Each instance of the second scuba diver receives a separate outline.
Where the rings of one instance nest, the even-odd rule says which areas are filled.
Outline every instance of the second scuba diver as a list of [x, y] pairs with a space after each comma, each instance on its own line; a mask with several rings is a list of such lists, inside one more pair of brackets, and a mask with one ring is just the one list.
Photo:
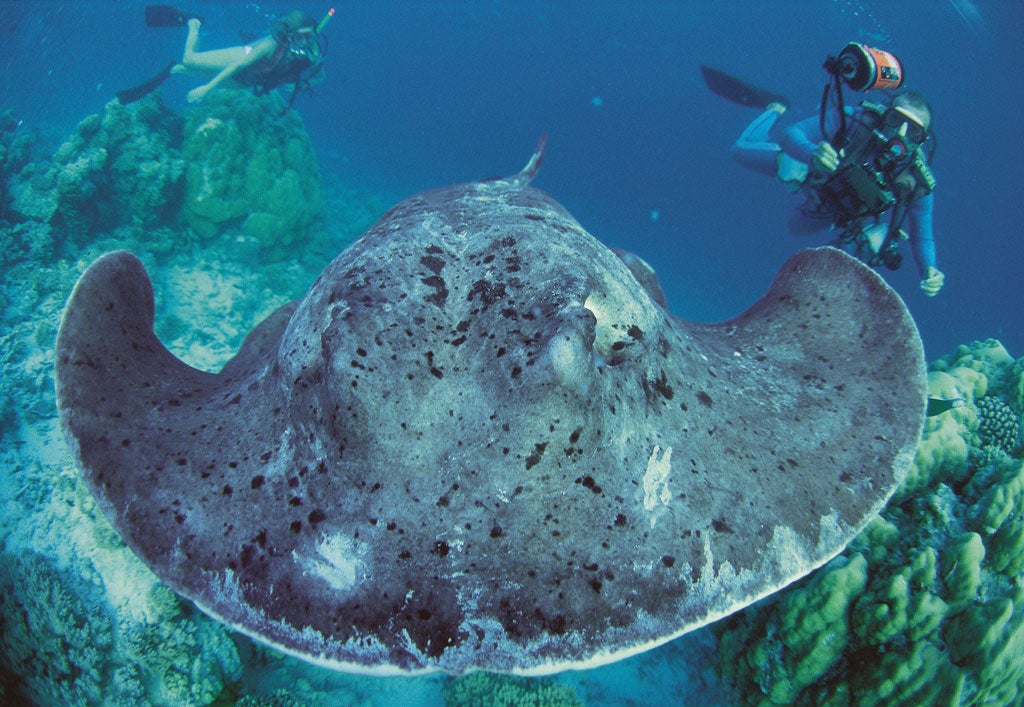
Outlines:
[[137, 101], [160, 86], [172, 74], [195, 73], [214, 74], [208, 82], [187, 92], [189, 102], [201, 101], [209, 92], [228, 79], [253, 88], [257, 95], [262, 95], [281, 85], [292, 84], [293, 88], [288, 105], [289, 109], [300, 89], [309, 87], [311, 80], [320, 77], [326, 45], [321, 31], [334, 13], [333, 7], [319, 24], [310, 15], [297, 10], [275, 20], [268, 35], [246, 44], [205, 51], [199, 51], [199, 35], [202, 19], [195, 15], [166, 5], [146, 6], [146, 22], [149, 27], [187, 27], [188, 31], [181, 63], [169, 63], [160, 73], [141, 85], [117, 93], [120, 102], [124, 104]]
[[294, 11], [273, 22], [271, 34], [248, 44], [206, 51], [198, 51], [200, 20], [192, 16], [187, 22], [188, 30], [182, 61], [172, 69], [172, 73], [203, 72], [215, 74], [210, 81], [188, 92], [189, 102], [197, 102], [222, 82], [229, 78], [256, 88], [264, 93], [281, 84], [294, 83], [298, 89], [305, 71], [319, 67], [321, 53], [318, 46], [318, 26], [315, 19], [302, 11]]
[[735, 159], [746, 167], [776, 176], [807, 198], [790, 222], [791, 231], [806, 235], [830, 227], [840, 232], [834, 243], [873, 267], [898, 268], [903, 260], [898, 250], [901, 240], [908, 240], [920, 275], [920, 288], [926, 296], [935, 296], [943, 286], [945, 276], [937, 267], [932, 225], [934, 179], [930, 167], [932, 110], [922, 95], [909, 89], [897, 94], [888, 104], [866, 100], [855, 106], [844, 107], [840, 81], [858, 90], [896, 88], [902, 81], [902, 72], [894, 56], [853, 42], [826, 64], [836, 81], [825, 88], [820, 114], [793, 124], [776, 140], [773, 129], [786, 108], [784, 99], [702, 66], [709, 86], [716, 92], [744, 105], [761, 105], [765, 111], [746, 128], [731, 150]]

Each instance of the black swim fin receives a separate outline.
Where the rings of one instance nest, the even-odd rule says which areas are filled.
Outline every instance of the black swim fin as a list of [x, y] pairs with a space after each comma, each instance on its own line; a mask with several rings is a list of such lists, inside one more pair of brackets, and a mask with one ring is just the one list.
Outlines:
[[780, 103], [786, 106], [790, 105], [787, 98], [757, 87], [733, 76], [701, 64], [700, 70], [709, 89], [714, 93], [735, 103], [750, 107], [763, 109], [772, 103]]
[[186, 26], [189, 20], [193, 18], [199, 19], [202, 23], [202, 18], [194, 14], [166, 5], [150, 5], [145, 7], [146, 24], [150, 27], [181, 27]]
[[121, 104], [128, 104], [139, 100], [155, 90], [171, 75], [172, 69], [177, 62], [171, 61], [156, 75], [142, 84], [138, 86], [123, 90], [116, 93], [117, 98]]

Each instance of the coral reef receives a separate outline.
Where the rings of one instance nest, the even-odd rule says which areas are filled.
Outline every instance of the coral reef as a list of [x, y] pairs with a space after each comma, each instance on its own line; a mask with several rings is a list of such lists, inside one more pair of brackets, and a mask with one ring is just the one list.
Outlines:
[[549, 680], [531, 680], [510, 676], [485, 673], [475, 673], [467, 676], [452, 679], [446, 685], [444, 693], [446, 707], [582, 707], [583, 703], [577, 697], [572, 688]]
[[237, 651], [225, 628], [184, 604], [141, 565], [102, 518], [78, 476], [69, 468], [56, 482], [40, 516], [51, 519], [50, 525], [36, 525], [29, 535], [16, 534], [6, 538], [0, 557], [0, 643], [4, 668], [20, 675], [22, 695], [37, 704], [210, 704], [223, 690], [226, 682], [239, 678], [240, 666]]
[[159, 101], [154, 94], [141, 101], [125, 106], [115, 100], [107, 104], [102, 115], [92, 115], [80, 122], [75, 133], [58, 148], [51, 161], [25, 163], [11, 180], [11, 212], [19, 219], [51, 224], [79, 245], [96, 233], [127, 225], [142, 228], [150, 228], [173, 219], [179, 210], [184, 165], [178, 150], [181, 143], [182, 120]]
[[930, 365], [929, 395], [957, 404], [927, 420], [912, 472], [885, 510], [839, 556], [806, 579], [718, 625], [720, 672], [745, 704], [913, 705], [926, 704], [1019, 704], [1024, 697], [1024, 465], [1018, 440], [1024, 387], [1024, 358], [1015, 362], [997, 341], [990, 340], [963, 347]]
[[183, 218], [201, 239], [209, 239], [229, 229], [237, 229], [246, 238], [254, 239], [265, 256], [281, 258], [289, 255], [289, 248], [306, 240], [322, 209], [321, 181], [312, 146], [297, 114], [291, 111], [283, 112], [280, 98], [275, 95], [257, 97], [243, 90], [221, 90], [186, 113], [186, 138], [182, 150], [187, 162]]

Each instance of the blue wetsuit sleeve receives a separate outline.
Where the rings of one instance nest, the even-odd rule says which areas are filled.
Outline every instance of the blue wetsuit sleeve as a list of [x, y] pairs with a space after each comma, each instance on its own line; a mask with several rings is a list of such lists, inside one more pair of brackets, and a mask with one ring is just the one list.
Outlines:
[[907, 216], [907, 230], [913, 254], [920, 274], [923, 279], [927, 268], [936, 266], [936, 251], [933, 233], [933, 194], [930, 193], [911, 202]]
[[[780, 140], [780, 146], [790, 156], [800, 161], [807, 163], [811, 161], [813, 151], [818, 144], [827, 139], [822, 135], [819, 115], [814, 115], [794, 124], [787, 129]], [[827, 114], [825, 128], [831, 136], [839, 129], [838, 112], [833, 109]], [[860, 107], [852, 108], [847, 107], [846, 112], [849, 121], [855, 121], [859, 119]]]
[[790, 156], [802, 162], [810, 162], [814, 148], [822, 139], [819, 127], [819, 121], [817, 116], [812, 116], [794, 124], [785, 131], [780, 141], [780, 146]]

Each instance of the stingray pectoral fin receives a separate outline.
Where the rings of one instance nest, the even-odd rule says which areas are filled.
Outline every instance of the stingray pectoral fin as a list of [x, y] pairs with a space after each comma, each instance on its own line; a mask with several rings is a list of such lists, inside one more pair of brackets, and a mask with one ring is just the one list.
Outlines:
[[[194, 589], [205, 584], [194, 575], [211, 572], [223, 558], [207, 558], [178, 533], [181, 527], [220, 527], [227, 514], [222, 504], [232, 502], [234, 488], [246, 488], [280, 456], [281, 424], [273, 375], [263, 383], [247, 373], [266, 370], [262, 357], [269, 357], [290, 311], [287, 306], [254, 331], [237, 360], [225, 367], [229, 375], [203, 372], [185, 364], [164, 347], [153, 332], [154, 300], [152, 285], [141, 262], [128, 252], [113, 252], [102, 257], [83, 274], [69, 299], [57, 338], [56, 357], [57, 400], [65, 432], [86, 481], [100, 505], [127, 543], [177, 591], [189, 585], [188, 595], [207, 606], [217, 606], [217, 595]], [[197, 503], [195, 492], [207, 500]]]
[[[841, 525], [856, 531], [868, 522], [900, 484], [912, 460], [924, 423], [927, 377], [923, 347], [917, 328], [903, 301], [874, 271], [837, 249], [826, 247], [801, 251], [784, 264], [766, 295], [741, 316], [713, 327], [726, 334], [721, 343], [734, 347], [733, 358], [752, 380], [762, 380], [765, 415], [777, 415], [782, 431], [798, 431], [804, 436], [803, 447], [810, 457], [817, 450], [827, 468], [843, 470], [842, 479], [865, 484], [861, 492], [836, 494], [826, 481], [819, 489], [806, 488], [810, 498], [830, 498]], [[831, 478], [826, 474], [807, 477], [806, 487]]]
[[58, 395], [62, 408], [73, 408], [85, 412], [90, 409], [99, 412], [111, 403], [112, 394], [117, 390], [145, 393], [147, 398], [209, 382], [214, 376], [189, 367], [166, 349], [153, 332], [154, 298], [152, 285], [142, 263], [130, 253], [119, 251], [104, 255], [86, 271], [74, 288], [65, 311], [58, 336], [56, 356]]

